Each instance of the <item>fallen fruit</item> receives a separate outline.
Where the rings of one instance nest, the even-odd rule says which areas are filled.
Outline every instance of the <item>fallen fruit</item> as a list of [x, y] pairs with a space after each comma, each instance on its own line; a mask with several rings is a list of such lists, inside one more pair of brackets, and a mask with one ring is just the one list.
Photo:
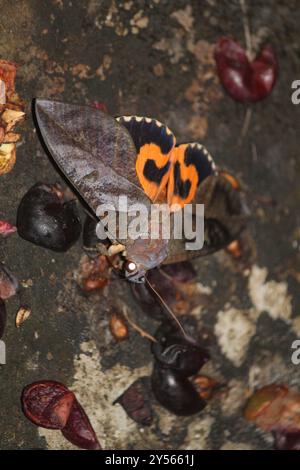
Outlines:
[[63, 384], [53, 381], [39, 381], [26, 386], [23, 391], [21, 399], [24, 415], [35, 424], [50, 429], [61, 429], [66, 425], [75, 398], [74, 394], [67, 389]]
[[54, 381], [45, 380], [27, 385], [23, 390], [21, 400], [23, 412], [27, 418], [35, 424], [42, 427], [50, 429], [61, 430], [65, 438], [78, 447], [85, 449], [101, 449], [95, 433], [85, 412], [73, 393], [61, 383]]
[[125, 319], [121, 314], [117, 313], [113, 313], [110, 318], [109, 325], [111, 333], [113, 336], [117, 341], [121, 341], [127, 338], [128, 336], [128, 328]]
[[219, 383], [215, 380], [209, 377], [201, 375], [197, 375], [199, 376], [193, 376], [191, 380], [201, 398], [205, 400], [209, 400], [213, 395], [215, 390], [219, 385]]
[[270, 94], [276, 82], [278, 67], [277, 60], [274, 51], [270, 45], [263, 47], [257, 57], [251, 63], [243, 48], [236, 42], [229, 38], [221, 37], [218, 42], [215, 49], [215, 58], [219, 77], [222, 84], [228, 93], [237, 101], [250, 102], [256, 102], [261, 100]]
[[17, 224], [18, 233], [22, 238], [35, 244], [58, 252], [66, 252], [78, 239], [81, 232], [81, 223], [73, 201], [64, 202], [58, 194], [55, 186], [47, 184], [38, 183], [31, 188], [23, 197], [18, 208], [17, 217]]
[[152, 343], [152, 353], [154, 354], [155, 358], [160, 364], [173, 370], [183, 377], [188, 377], [197, 373], [206, 362], [208, 361], [209, 357], [208, 351], [200, 346], [192, 337], [184, 336], [180, 330], [170, 322], [163, 322], [156, 332], [155, 337], [158, 341], [156, 343]]
[[181, 376], [172, 370], [161, 366], [159, 363], [155, 363], [151, 377], [151, 382], [152, 390], [158, 402], [165, 408], [176, 415], [185, 416], [194, 414], [199, 412], [206, 406], [206, 402], [201, 398], [192, 384], [187, 378]]
[[17, 293], [19, 287], [19, 283], [17, 279], [3, 263], [0, 263], [0, 299], [6, 300], [7, 299], [11, 297]]
[[114, 404], [119, 403], [124, 409], [128, 416], [136, 422], [141, 425], [151, 425], [153, 418], [153, 414], [148, 394], [149, 393], [145, 384], [145, 378], [140, 378], [132, 384], [130, 386], [120, 397], [115, 400]]
[[15, 323], [17, 328], [21, 326], [21, 324], [25, 322], [30, 316], [32, 312], [30, 307], [26, 306], [21, 306], [18, 311], [16, 315]]
[[62, 430], [62, 433], [66, 439], [67, 439], [73, 444], [81, 448], [89, 450], [100, 450], [101, 448], [93, 428], [85, 412], [81, 406], [75, 398], [75, 400], [71, 409], [69, 417], [66, 424]]
[[300, 450], [300, 432], [290, 433], [285, 433], [281, 431], [274, 431], [273, 434], [275, 441], [275, 449], [278, 450]]

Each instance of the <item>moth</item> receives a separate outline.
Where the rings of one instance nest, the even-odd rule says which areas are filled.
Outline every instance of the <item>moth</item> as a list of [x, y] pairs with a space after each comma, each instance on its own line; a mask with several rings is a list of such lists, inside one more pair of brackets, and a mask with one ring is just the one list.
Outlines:
[[145, 117], [125, 116], [115, 118], [97, 109], [90, 107], [38, 99], [34, 105], [35, 116], [42, 139], [54, 160], [73, 188], [83, 199], [95, 217], [99, 205], [109, 203], [117, 207], [117, 201], [120, 195], [127, 195], [128, 205], [142, 203], [148, 208], [154, 203], [166, 203], [171, 207], [174, 203], [180, 211], [188, 204], [203, 203], [205, 208], [204, 223], [204, 244], [201, 250], [188, 251], [185, 247], [185, 240], [157, 238], [117, 239], [107, 233], [109, 243], [121, 247], [122, 272], [127, 279], [134, 282], [144, 282], [147, 271], [163, 264], [174, 263], [198, 256], [206, 255], [222, 248], [238, 237], [245, 227], [248, 216], [242, 193], [238, 188], [234, 178], [218, 169], [208, 151], [199, 143], [178, 144], [174, 135], [166, 126], [155, 119]]

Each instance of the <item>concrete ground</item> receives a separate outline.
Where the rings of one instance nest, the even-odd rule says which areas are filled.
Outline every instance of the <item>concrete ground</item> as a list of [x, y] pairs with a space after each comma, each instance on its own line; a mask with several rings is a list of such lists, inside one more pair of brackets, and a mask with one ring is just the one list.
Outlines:
[[200, 140], [207, 146], [218, 164], [233, 172], [244, 182], [253, 216], [245, 243], [253, 255], [244, 263], [235, 260], [225, 251], [195, 262], [199, 281], [204, 288], [203, 301], [192, 313], [211, 338], [211, 360], [203, 371], [226, 385], [227, 393], [213, 399], [208, 407], [199, 415], [187, 418], [175, 417], [155, 404], [155, 421], [151, 427], [142, 429], [127, 417], [121, 407], [112, 403], [135, 379], [151, 372], [152, 358], [148, 343], [131, 329], [128, 341], [117, 343], [108, 330], [108, 312], [125, 302], [136, 320], [152, 334], [159, 323], [144, 315], [133, 299], [128, 285], [124, 283], [105, 295], [84, 296], [76, 282], [80, 259], [84, 256], [79, 242], [66, 254], [57, 254], [35, 246], [14, 235], [0, 242], [0, 260], [7, 264], [23, 284], [22, 301], [31, 304], [33, 315], [17, 330], [14, 323], [19, 300], [16, 296], [7, 302], [8, 324], [4, 338], [7, 348], [7, 364], [0, 367], [0, 449], [48, 448], [53, 449], [74, 448], [58, 432], [38, 429], [23, 416], [20, 406], [20, 394], [24, 385], [39, 379], [53, 379], [63, 382], [75, 391], [86, 410], [105, 449], [217, 449], [221, 448], [272, 449], [272, 436], [258, 430], [243, 419], [242, 410], [250, 390], [274, 381], [284, 382], [300, 390], [300, 367], [291, 363], [291, 344], [300, 334], [300, 269], [299, 182], [300, 158], [298, 127], [300, 119], [300, 108], [291, 103], [291, 82], [300, 77], [299, 5], [297, 0], [249, 0], [249, 18], [253, 43], [256, 48], [267, 41], [272, 43], [277, 53], [280, 67], [278, 83], [269, 99], [252, 106], [250, 127], [238, 146], [246, 107], [233, 101], [221, 88], [214, 68], [213, 45], [221, 35], [231, 35], [244, 44], [244, 21], [239, 1], [191, 0], [84, 1], [68, 0], [20, 0], [16, 2], [2, 0], [0, 23], [0, 57], [19, 63], [17, 90], [28, 105], [27, 121], [21, 128], [23, 138], [17, 152], [17, 163], [12, 172], [0, 178], [0, 217], [14, 222], [20, 198], [37, 181], [53, 183], [61, 180], [40, 146], [30, 115], [30, 104], [33, 97], [44, 97], [78, 103], [105, 102], [111, 115], [135, 114], [155, 117], [169, 126], [180, 141]]

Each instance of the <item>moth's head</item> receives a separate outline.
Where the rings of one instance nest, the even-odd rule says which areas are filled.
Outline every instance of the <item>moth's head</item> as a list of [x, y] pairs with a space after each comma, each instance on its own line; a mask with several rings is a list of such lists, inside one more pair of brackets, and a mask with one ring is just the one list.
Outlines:
[[144, 283], [145, 281], [145, 276], [146, 272], [145, 268], [134, 261], [128, 260], [124, 262], [124, 271], [126, 279], [132, 282], [137, 283]]
[[153, 239], [149, 238], [145, 239], [138, 238], [127, 245], [126, 250], [126, 260], [123, 266], [125, 274], [125, 276], [130, 282], [141, 283], [145, 282], [146, 273], [150, 270], [160, 265], [166, 257], [168, 252], [168, 240], [162, 239]]

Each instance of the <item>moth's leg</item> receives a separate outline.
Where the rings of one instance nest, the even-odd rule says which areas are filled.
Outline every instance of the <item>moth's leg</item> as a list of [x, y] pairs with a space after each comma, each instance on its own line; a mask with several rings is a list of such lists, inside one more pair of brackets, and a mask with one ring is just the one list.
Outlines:
[[113, 256], [120, 253], [124, 253], [124, 252], [126, 248], [124, 245], [120, 244], [111, 244], [108, 249], [107, 252], [108, 252], [108, 256]]

